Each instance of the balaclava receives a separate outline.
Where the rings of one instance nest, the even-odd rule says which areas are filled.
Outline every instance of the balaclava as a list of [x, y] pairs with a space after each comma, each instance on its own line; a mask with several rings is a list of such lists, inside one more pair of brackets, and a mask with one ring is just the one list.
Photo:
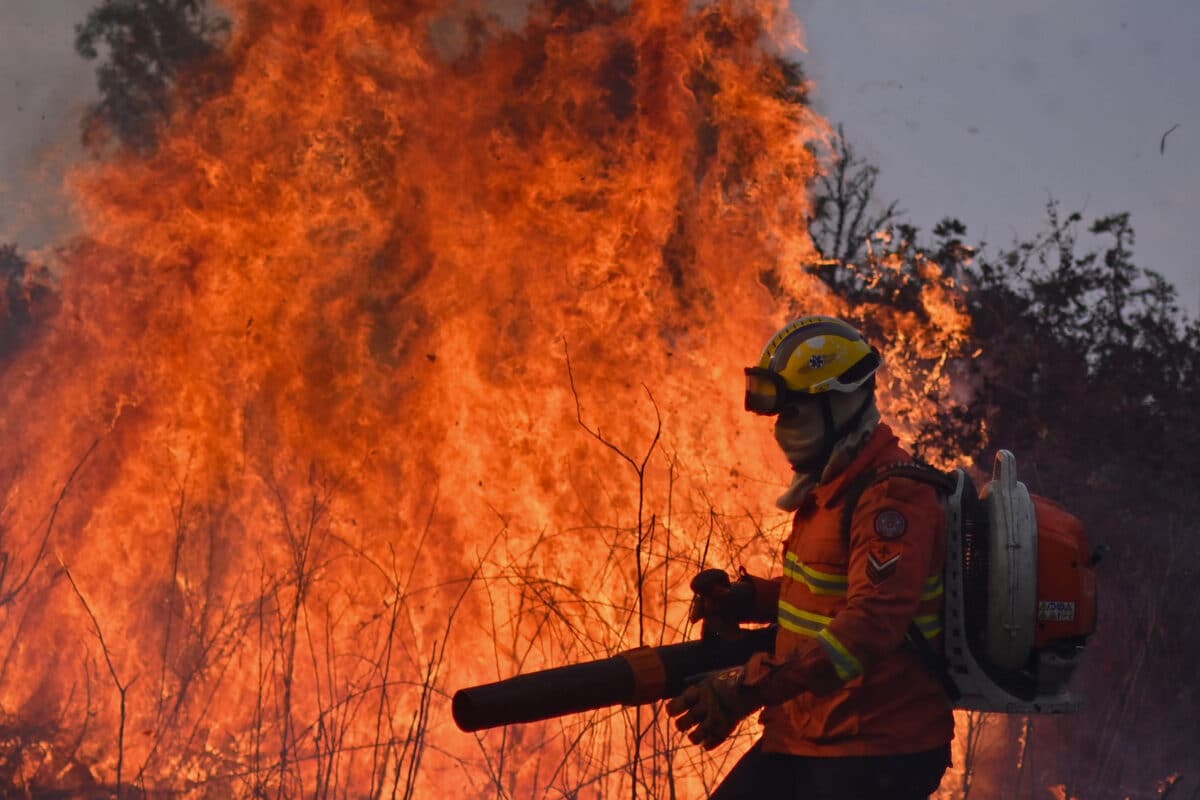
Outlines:
[[874, 400], [874, 386], [869, 384], [849, 393], [831, 392], [827, 394], [827, 410], [822, 408], [825, 401], [808, 403], [800, 407], [783, 411], [776, 420], [775, 438], [795, 471], [791, 487], [776, 501], [781, 509], [791, 511], [797, 510], [813, 487], [832, 478], [848, 464], [853, 455], [875, 430], [881, 418]]

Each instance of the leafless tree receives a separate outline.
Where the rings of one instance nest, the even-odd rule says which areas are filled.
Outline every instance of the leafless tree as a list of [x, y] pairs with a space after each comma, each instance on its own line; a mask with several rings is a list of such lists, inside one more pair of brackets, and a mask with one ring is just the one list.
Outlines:
[[877, 194], [876, 184], [880, 169], [858, 155], [846, 137], [843, 127], [839, 125], [831, 142], [827, 160], [829, 168], [817, 181], [812, 218], [809, 223], [809, 232], [819, 252], [828, 262], [820, 267], [835, 288], [839, 285], [845, 265], [853, 262], [862, 255], [869, 237], [894, 222], [901, 214], [896, 201], [883, 205]]

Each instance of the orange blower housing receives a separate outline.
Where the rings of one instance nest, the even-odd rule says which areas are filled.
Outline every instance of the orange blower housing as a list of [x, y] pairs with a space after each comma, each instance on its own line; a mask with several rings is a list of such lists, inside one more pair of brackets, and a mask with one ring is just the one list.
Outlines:
[[1052, 500], [1032, 494], [1036, 514], [1038, 534], [1037, 621], [1034, 648], [1043, 649], [1060, 643], [1086, 640], [1096, 629], [1096, 587], [1094, 570], [1082, 522]]
[[955, 707], [972, 710], [1014, 713], [1056, 713], [1076, 710], [1081, 702], [1067, 690], [1067, 684], [1079, 664], [1096, 623], [1096, 586], [1094, 562], [1081, 521], [1053, 501], [1029, 493], [1025, 485], [1017, 480], [1015, 458], [1009, 451], [999, 451], [992, 479], [978, 495], [964, 471], [955, 471], [957, 485], [948, 502], [948, 519], [945, 620], [945, 658], [950, 676], [961, 694]]

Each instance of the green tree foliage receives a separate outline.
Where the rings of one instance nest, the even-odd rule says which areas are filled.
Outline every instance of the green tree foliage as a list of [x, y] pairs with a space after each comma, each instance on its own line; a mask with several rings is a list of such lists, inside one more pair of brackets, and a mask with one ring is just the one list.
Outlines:
[[122, 145], [143, 151], [155, 147], [156, 129], [179, 103], [193, 103], [221, 88], [227, 75], [219, 48], [230, 27], [228, 20], [210, 11], [206, 0], [104, 0], [76, 29], [75, 49], [83, 58], [100, 61], [96, 74], [101, 98], [89, 110], [84, 119], [84, 143], [100, 146], [112, 136]]

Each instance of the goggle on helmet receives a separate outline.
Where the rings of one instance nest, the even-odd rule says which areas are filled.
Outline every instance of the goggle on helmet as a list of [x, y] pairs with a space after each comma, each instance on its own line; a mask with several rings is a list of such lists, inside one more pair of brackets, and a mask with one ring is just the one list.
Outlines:
[[841, 320], [825, 316], [813, 316], [800, 319], [781, 329], [768, 343], [757, 366], [745, 368], [746, 382], [745, 408], [755, 414], [774, 415], [791, 406], [803, 404], [828, 391], [851, 392], [865, 384], [882, 364], [881, 356], [856, 329]]

